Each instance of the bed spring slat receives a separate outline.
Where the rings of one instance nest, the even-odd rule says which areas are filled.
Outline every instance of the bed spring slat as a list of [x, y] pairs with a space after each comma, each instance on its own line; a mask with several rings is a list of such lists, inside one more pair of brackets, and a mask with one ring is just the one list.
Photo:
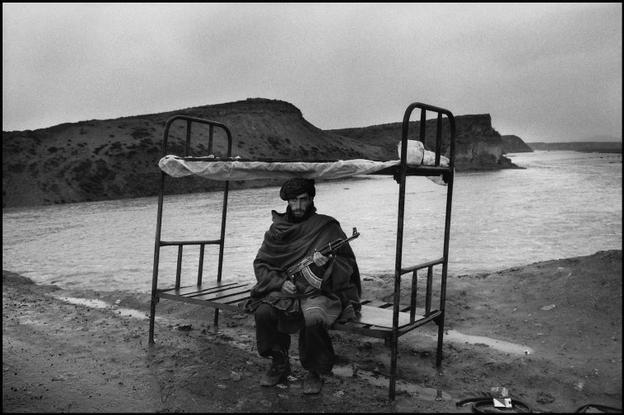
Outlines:
[[161, 289], [159, 292], [183, 296], [196, 293], [203, 292], [214, 292], [218, 290], [225, 290], [245, 285], [248, 284], [242, 284], [233, 282], [231, 283], [227, 283], [216, 285], [209, 285], [205, 286], [201, 285], [191, 285], [178, 288]]

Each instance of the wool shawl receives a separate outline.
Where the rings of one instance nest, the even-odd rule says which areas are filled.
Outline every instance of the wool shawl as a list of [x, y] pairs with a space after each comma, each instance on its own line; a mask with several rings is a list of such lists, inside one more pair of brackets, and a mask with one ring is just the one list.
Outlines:
[[[283, 283], [287, 278], [286, 269], [295, 262], [321, 248], [337, 239], [346, 239], [346, 235], [342, 230], [338, 221], [330, 216], [314, 213], [307, 219], [297, 223], [289, 221], [286, 213], [279, 213], [272, 210], [272, 224], [264, 236], [263, 242], [254, 261], [254, 270], [257, 282], [251, 292], [253, 298], [262, 298], [274, 291], [280, 291]], [[321, 291], [338, 294], [341, 299], [343, 309], [351, 304], [359, 311], [359, 299], [361, 292], [361, 285], [359, 272], [354, 254], [349, 244], [344, 244], [330, 260], [323, 275], [317, 275], [322, 278]]]

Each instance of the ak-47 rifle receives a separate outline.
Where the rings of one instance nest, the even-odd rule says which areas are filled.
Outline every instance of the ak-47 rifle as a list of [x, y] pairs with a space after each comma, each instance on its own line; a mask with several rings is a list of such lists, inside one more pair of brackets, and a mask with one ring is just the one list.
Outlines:
[[[313, 287], [320, 288], [321, 280], [313, 274], [305, 272], [306, 268], [314, 262], [313, 258], [314, 253], [311, 254], [307, 255], [292, 265], [287, 268], [288, 278], [292, 281], [294, 281], [294, 276], [299, 272], [303, 272], [306, 279]], [[325, 256], [328, 256], [336, 253], [338, 249], [350, 241], [356, 238], [360, 235], [356, 227], [353, 227], [353, 235], [345, 239], [338, 239], [331, 242], [317, 251]]]

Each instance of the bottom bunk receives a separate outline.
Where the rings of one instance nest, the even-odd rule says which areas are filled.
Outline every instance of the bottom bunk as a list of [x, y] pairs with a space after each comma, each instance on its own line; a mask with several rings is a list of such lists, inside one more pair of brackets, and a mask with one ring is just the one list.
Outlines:
[[[185, 287], [164, 289], [158, 291], [159, 298], [190, 303], [233, 312], [244, 312], [244, 303], [250, 298], [250, 292], [254, 283], [237, 283], [233, 282], [213, 285], [190, 285]], [[370, 337], [389, 339], [392, 335], [394, 314], [393, 309], [393, 303], [371, 299], [362, 299], [360, 314], [356, 320], [334, 323], [330, 329], [356, 333]], [[398, 320], [397, 328], [400, 336], [424, 324], [441, 317], [442, 313], [440, 310], [428, 310], [408, 305], [399, 305]]]

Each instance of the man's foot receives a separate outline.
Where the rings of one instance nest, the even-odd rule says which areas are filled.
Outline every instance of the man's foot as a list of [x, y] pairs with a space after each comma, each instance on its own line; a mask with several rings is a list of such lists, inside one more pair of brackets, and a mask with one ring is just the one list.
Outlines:
[[291, 371], [288, 357], [279, 359], [273, 358], [272, 364], [269, 369], [262, 377], [260, 381], [260, 385], [269, 387], [277, 385], [277, 384], [286, 380]]
[[311, 371], [309, 371], [306, 375], [303, 381], [303, 394], [316, 394], [320, 393], [322, 386], [322, 380], [318, 373]]

